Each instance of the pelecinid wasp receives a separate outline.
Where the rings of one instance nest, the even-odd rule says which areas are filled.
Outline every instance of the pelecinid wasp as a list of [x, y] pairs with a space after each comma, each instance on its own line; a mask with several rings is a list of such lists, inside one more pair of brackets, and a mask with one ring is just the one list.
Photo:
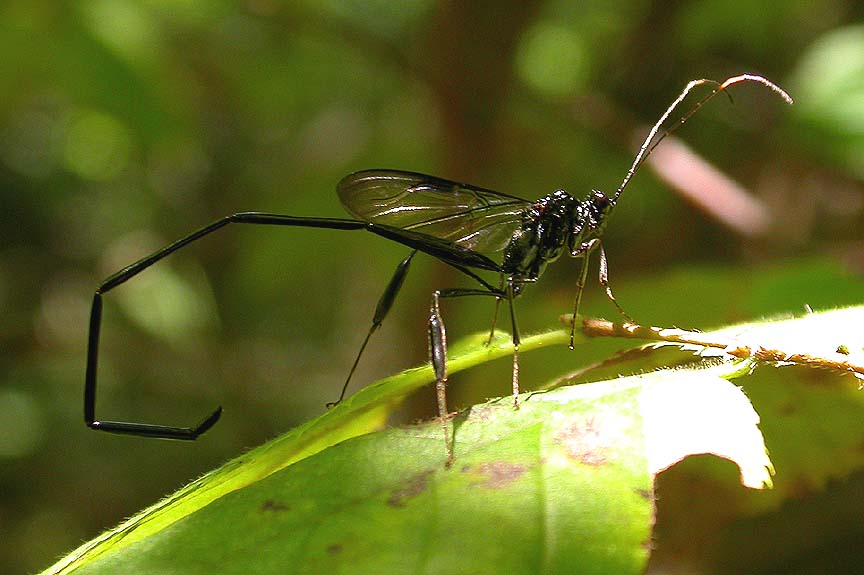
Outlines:
[[[435, 373], [438, 410], [444, 428], [448, 460], [452, 460], [453, 450], [446, 399], [447, 365], [446, 331], [440, 310], [440, 299], [475, 295], [495, 297], [495, 318], [501, 301], [506, 301], [511, 321], [513, 349], [512, 390], [514, 407], [519, 406], [519, 373], [518, 354], [520, 339], [513, 302], [526, 285], [538, 281], [547, 264], [566, 254], [582, 260], [573, 306], [570, 343], [571, 350], [591, 253], [600, 252], [599, 282], [626, 322], [633, 322], [614, 297], [608, 281], [608, 265], [601, 238], [609, 216], [625, 188], [657, 145], [682, 125], [702, 106], [732, 85], [744, 82], [760, 82], [791, 104], [792, 100], [780, 87], [760, 76], [746, 74], [732, 77], [720, 83], [705, 79], [691, 81], [652, 127], [620, 185], [611, 197], [596, 189], [581, 201], [561, 189], [534, 202], [490, 190], [417, 173], [394, 170], [368, 170], [350, 174], [337, 184], [338, 195], [347, 211], [358, 219], [304, 217], [254, 212], [235, 213], [216, 221], [118, 271], [100, 284], [95, 292], [90, 316], [84, 403], [85, 422], [90, 428], [115, 433], [192, 441], [215, 424], [222, 413], [219, 406], [194, 428], [100, 420], [95, 415], [98, 354], [103, 295], [179, 249], [232, 223], [272, 225], [343, 230], [364, 230], [411, 248], [410, 254], [400, 262], [377, 304], [371, 326], [344, 383], [337, 403], [342, 400], [371, 335], [380, 327], [399, 292], [413, 257], [418, 251], [432, 256], [476, 281], [480, 287], [440, 289], [433, 292], [428, 323], [429, 357]], [[673, 112], [695, 87], [709, 83], [715, 88], [662, 133], [661, 129]], [[499, 274], [497, 286], [477, 274], [484, 272]], [[493, 320], [490, 342], [496, 328]]]

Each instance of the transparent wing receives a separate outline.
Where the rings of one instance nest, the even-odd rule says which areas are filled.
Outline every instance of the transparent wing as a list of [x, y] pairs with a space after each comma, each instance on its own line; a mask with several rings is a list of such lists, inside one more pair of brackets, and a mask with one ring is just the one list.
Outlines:
[[417, 173], [393, 170], [368, 170], [354, 173], [342, 179], [337, 187], [340, 199], [347, 210], [357, 218], [374, 223], [384, 224], [450, 241], [468, 249], [481, 253], [492, 253], [502, 251], [522, 222], [522, 215], [532, 204], [523, 199], [489, 190]]

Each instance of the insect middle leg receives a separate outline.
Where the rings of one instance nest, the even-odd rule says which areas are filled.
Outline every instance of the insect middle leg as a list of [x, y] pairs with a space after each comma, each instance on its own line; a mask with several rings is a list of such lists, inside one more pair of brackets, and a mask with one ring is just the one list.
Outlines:
[[[495, 304], [494, 308], [492, 324], [491, 324], [489, 336], [485, 343], [486, 347], [490, 346], [494, 338], [498, 317], [501, 300], [502, 299], [500, 296], [496, 296]], [[505, 278], [504, 274], [501, 274], [501, 278], [499, 286], [499, 290], [503, 292], [505, 284]]]
[[514, 361], [513, 382], [514, 406], [518, 408], [518, 353], [519, 337], [512, 300], [514, 294], [512, 284], [512, 280], [508, 280], [508, 285], [505, 291], [485, 289], [472, 289], [458, 288], [437, 290], [433, 293], [428, 324], [428, 333], [429, 355], [436, 379], [436, 393], [439, 416], [444, 434], [447, 457], [446, 466], [451, 466], [454, 457], [453, 436], [450, 424], [452, 414], [448, 411], [446, 398], [447, 372], [447, 342], [446, 329], [440, 310], [440, 299], [447, 298], [478, 295], [496, 297], [499, 301], [503, 298], [508, 300], [513, 327]]

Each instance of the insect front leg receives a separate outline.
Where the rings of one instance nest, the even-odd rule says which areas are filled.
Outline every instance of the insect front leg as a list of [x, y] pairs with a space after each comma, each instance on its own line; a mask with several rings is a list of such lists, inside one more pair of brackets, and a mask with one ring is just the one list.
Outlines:
[[579, 306], [582, 302], [582, 292], [585, 288], [585, 282], [588, 276], [588, 263], [592, 252], [596, 249], [600, 249], [600, 269], [599, 278], [600, 284], [606, 291], [606, 295], [627, 323], [636, 323], [618, 302], [612, 292], [612, 288], [609, 284], [609, 264], [606, 260], [606, 252], [599, 238], [595, 238], [586, 242], [582, 242], [579, 247], [571, 251], [570, 255], [574, 257], [582, 257], [582, 268], [579, 273], [579, 281], [576, 285], [576, 294], [573, 305], [573, 320], [570, 325], [570, 349], [573, 349], [576, 335], [576, 323], [579, 312]]
[[600, 258], [599, 269], [599, 282], [605, 289], [606, 295], [615, 306], [627, 323], [636, 323], [626, 312], [616, 300], [609, 284], [608, 275], [608, 265], [605, 250], [597, 239], [598, 242]]
[[596, 238], [587, 242], [583, 242], [575, 249], [571, 250], [570, 256], [575, 257], [582, 257], [583, 259], [578, 281], [576, 293], [574, 299], [573, 314], [573, 318], [571, 322], [569, 349], [574, 350], [575, 333], [577, 318], [586, 281], [590, 257], [590, 253], [600, 244], [600, 240]]
[[599, 238], [594, 239], [584, 242], [577, 248], [571, 251], [571, 256], [584, 258], [580, 273], [574, 305], [573, 319], [571, 323], [570, 340], [569, 349], [574, 349], [575, 332], [578, 313], [584, 288], [586, 282], [590, 255], [595, 249], [599, 249], [600, 256], [599, 273], [599, 283], [605, 290], [607, 296], [627, 323], [636, 323], [616, 300], [609, 284], [608, 273], [608, 264], [605, 251]]

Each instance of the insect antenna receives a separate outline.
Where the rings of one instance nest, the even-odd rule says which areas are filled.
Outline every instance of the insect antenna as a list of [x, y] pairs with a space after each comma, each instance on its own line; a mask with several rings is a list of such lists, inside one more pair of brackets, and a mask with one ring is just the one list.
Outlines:
[[[704, 105], [720, 93], [726, 91], [730, 86], [747, 81], [761, 83], [776, 93], [788, 103], [792, 104], [793, 100], [788, 93], [772, 82], [761, 76], [748, 74], [744, 74], [726, 79], [722, 83], [707, 79], [694, 80], [688, 83], [684, 90], [670, 105], [652, 128], [640, 148], [630, 168], [612, 198], [612, 202], [615, 202], [650, 154], [665, 138], [673, 133], [683, 125]], [[662, 126], [673, 112], [693, 89], [704, 84], [713, 84], [716, 88], [700, 100], [674, 124], [658, 135]]]

